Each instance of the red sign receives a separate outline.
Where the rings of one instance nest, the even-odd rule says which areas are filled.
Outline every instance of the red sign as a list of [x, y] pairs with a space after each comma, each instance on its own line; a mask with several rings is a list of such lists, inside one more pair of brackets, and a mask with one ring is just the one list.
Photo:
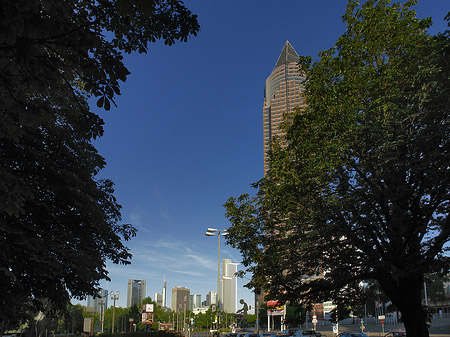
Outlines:
[[380, 324], [383, 325], [384, 325], [384, 319], [380, 319]]
[[280, 305], [279, 301], [275, 300], [269, 300], [267, 303], [268, 306], [276, 306]]

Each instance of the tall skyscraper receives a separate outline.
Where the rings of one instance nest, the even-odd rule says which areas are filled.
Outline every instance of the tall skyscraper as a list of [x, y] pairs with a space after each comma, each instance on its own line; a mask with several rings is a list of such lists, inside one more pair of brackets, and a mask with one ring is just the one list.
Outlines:
[[228, 313], [235, 313], [237, 310], [237, 278], [235, 274], [237, 271], [237, 263], [232, 263], [230, 259], [222, 259], [222, 265], [221, 292], [219, 298], [221, 302], [221, 309]]
[[139, 306], [146, 295], [146, 281], [144, 280], [135, 280], [130, 279], [128, 280], [127, 299], [127, 306], [128, 308], [135, 304]]
[[108, 290], [103, 289], [99, 289], [98, 296], [94, 298], [93, 296], [88, 296], [87, 299], [87, 307], [89, 307], [93, 308], [93, 311], [97, 313], [101, 313], [101, 308], [102, 304], [104, 306], [104, 310], [106, 310], [108, 306]]
[[206, 294], [206, 306], [217, 305], [217, 292], [213, 291], [211, 291]]
[[162, 293], [155, 293], [155, 296], [154, 300], [158, 306], [166, 307], [166, 302], [167, 304], [166, 297], [167, 297], [166, 292], [166, 282], [164, 278], [164, 283], [162, 291]]
[[183, 287], [175, 287], [173, 288], [172, 289], [172, 303], [171, 307], [172, 311], [174, 311], [178, 313], [184, 312], [184, 310], [189, 310], [190, 306], [190, 289]]
[[167, 298], [166, 285], [166, 281], [164, 276], [164, 283], [162, 293], [163, 302], [162, 306], [165, 307], [167, 306]]
[[[264, 94], [263, 121], [264, 145], [264, 175], [269, 168], [268, 161], [268, 152], [271, 148], [270, 141], [276, 136], [285, 136], [284, 131], [280, 129], [280, 125], [285, 119], [285, 115], [294, 112], [297, 107], [301, 109], [305, 107], [305, 103], [303, 95], [304, 89], [303, 83], [305, 79], [299, 72], [299, 56], [290, 43], [287, 40], [272, 72], [266, 80]], [[319, 317], [323, 317], [323, 303], [314, 304], [314, 311]], [[258, 302], [263, 303], [264, 294], [258, 295]]]
[[264, 174], [268, 169], [268, 152], [270, 149], [270, 142], [274, 136], [283, 136], [283, 132], [280, 128], [280, 125], [284, 119], [284, 114], [293, 112], [296, 107], [304, 107], [304, 101], [302, 95], [303, 91], [302, 78], [299, 73], [299, 56], [290, 43], [287, 40], [272, 72], [266, 80], [264, 94], [263, 121], [264, 147]]
[[155, 293], [154, 297], [154, 301], [155, 301], [157, 305], [162, 306], [163, 306], [163, 295], [160, 293]]
[[190, 309], [191, 311], [202, 306], [201, 295], [199, 294], [193, 294], [195, 295], [190, 295]]

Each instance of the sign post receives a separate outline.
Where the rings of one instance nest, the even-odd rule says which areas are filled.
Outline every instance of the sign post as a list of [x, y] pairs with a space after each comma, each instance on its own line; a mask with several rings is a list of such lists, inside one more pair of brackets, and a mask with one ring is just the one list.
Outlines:
[[313, 317], [312, 322], [314, 326], [314, 331], [316, 331], [316, 326], [318, 322], [317, 317], [318, 316], [314, 314]]
[[271, 327], [270, 321], [271, 317], [276, 316], [284, 316], [285, 314], [285, 306], [283, 305], [279, 302], [275, 300], [271, 300], [267, 302], [267, 306], [268, 328], [268, 332], [272, 331], [270, 325]]
[[333, 333], [337, 335], [339, 330], [338, 329], [338, 325], [334, 325], [333, 328]]
[[380, 323], [382, 326], [382, 332], [384, 335], [384, 325], [385, 315], [382, 315], [378, 316]]

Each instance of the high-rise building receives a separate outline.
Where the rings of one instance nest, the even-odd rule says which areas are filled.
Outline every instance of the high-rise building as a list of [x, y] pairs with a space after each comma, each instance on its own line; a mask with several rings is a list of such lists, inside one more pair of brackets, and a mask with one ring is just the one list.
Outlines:
[[[300, 74], [299, 67], [299, 56], [290, 43], [287, 40], [272, 72], [266, 80], [264, 94], [263, 121], [264, 145], [264, 175], [269, 168], [268, 161], [268, 153], [271, 148], [270, 141], [275, 137], [282, 137], [286, 134], [280, 127], [285, 120], [285, 115], [294, 112], [297, 107], [301, 109], [305, 107], [305, 103], [303, 94], [304, 90], [303, 84], [305, 77]], [[314, 304], [314, 311], [319, 318], [323, 318], [323, 303]], [[263, 303], [264, 294], [259, 294], [257, 301]]]
[[127, 306], [128, 308], [135, 304], [139, 306], [146, 295], [146, 281], [144, 280], [135, 280], [130, 279], [128, 280], [127, 299]]
[[154, 298], [154, 302], [155, 300], [156, 304], [162, 307], [163, 305], [163, 294], [159, 293], [155, 293]]
[[201, 295], [199, 294], [193, 294], [195, 295], [190, 295], [190, 309], [191, 311], [202, 306]]
[[173, 288], [172, 289], [172, 303], [171, 307], [172, 311], [174, 311], [178, 313], [184, 312], [184, 310], [189, 310], [190, 306], [190, 289], [183, 287], [175, 287]]
[[167, 298], [166, 285], [166, 281], [164, 277], [164, 283], [162, 292], [163, 302], [162, 306], [165, 307], [167, 306]]
[[94, 298], [93, 296], [88, 296], [87, 299], [87, 307], [93, 308], [93, 312], [100, 313], [101, 313], [101, 308], [102, 304], [104, 306], [104, 310], [106, 310], [108, 306], [108, 290], [102, 289], [100, 288], [98, 292], [98, 296]]
[[237, 263], [232, 263], [230, 259], [222, 259], [222, 269], [221, 286], [221, 293], [219, 297], [221, 304], [221, 308], [224, 312], [229, 313], [235, 313], [237, 310], [237, 278], [235, 274], [237, 271]]
[[268, 169], [268, 152], [270, 149], [270, 141], [276, 136], [283, 136], [284, 134], [280, 127], [286, 113], [290, 113], [294, 111], [296, 107], [304, 107], [302, 82], [304, 78], [300, 76], [298, 63], [299, 61], [299, 56], [290, 43], [287, 40], [272, 72], [266, 80], [264, 94], [263, 121], [264, 147], [264, 174]]
[[155, 297], [154, 300], [156, 303], [158, 305], [162, 307], [166, 307], [166, 282], [164, 278], [164, 283], [162, 291], [162, 293], [155, 293]]
[[213, 291], [211, 291], [206, 294], [206, 306], [217, 305], [217, 292]]

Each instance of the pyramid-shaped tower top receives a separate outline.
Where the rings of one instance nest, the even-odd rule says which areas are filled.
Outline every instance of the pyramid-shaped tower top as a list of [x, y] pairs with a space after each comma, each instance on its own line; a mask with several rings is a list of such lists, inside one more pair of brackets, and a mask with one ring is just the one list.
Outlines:
[[283, 65], [287, 63], [298, 63], [299, 61], [299, 56], [292, 46], [289, 41], [286, 41], [286, 42], [280, 55], [275, 66], [276, 69], [279, 65]]

